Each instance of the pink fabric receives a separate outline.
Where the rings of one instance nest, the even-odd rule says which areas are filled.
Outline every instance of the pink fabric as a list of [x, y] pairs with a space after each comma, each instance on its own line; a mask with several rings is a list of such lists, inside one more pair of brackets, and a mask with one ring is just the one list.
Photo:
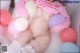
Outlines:
[[28, 15], [27, 11], [25, 7], [25, 2], [26, 4], [27, 0], [23, 0], [19, 1], [19, 2], [15, 4], [15, 10], [18, 16], [24, 17], [28, 17]]
[[36, 2], [37, 6], [38, 6], [43, 9], [43, 10], [48, 12], [49, 13], [53, 14], [57, 14], [58, 12], [54, 6], [52, 5], [50, 4], [52, 3], [50, 3], [46, 1], [46, 2], [43, 0], [36, 0]]
[[53, 31], [58, 32], [59, 32], [64, 29], [68, 27], [69, 27], [70, 23], [70, 19], [65, 9], [66, 8], [62, 6], [58, 1], [50, 3], [50, 2], [43, 0], [38, 0], [36, 1], [37, 5], [37, 6], [41, 7], [43, 10], [48, 12], [49, 13], [54, 14], [58, 14], [58, 13], [66, 17], [66, 22], [63, 23], [65, 24], [60, 24], [55, 26], [51, 28], [51, 32], [55, 32]]
[[[61, 5], [61, 3], [59, 3], [57, 0], [56, 2], [49, 2], [49, 1], [45, 1], [45, 0], [34, 0], [36, 4], [38, 7], [42, 8], [45, 11], [52, 14], [60, 14], [66, 17], [66, 22], [64, 24], [56, 25], [56, 26], [52, 27], [51, 31], [54, 31], [55, 30], [56, 32], [59, 32], [65, 28], [69, 27], [70, 24], [70, 19], [66, 11], [64, 6]], [[29, 0], [21, 0], [19, 3], [16, 4], [17, 11], [18, 10], [19, 14], [23, 16], [26, 16], [26, 13], [28, 15], [27, 10], [24, 10], [25, 8], [24, 6], [26, 2]], [[22, 12], [22, 14], [19, 13]], [[25, 15], [23, 15], [24, 13]], [[20, 9], [20, 8], [22, 8]], [[22, 9], [23, 9], [23, 10]], [[23, 12], [22, 11], [23, 11]]]

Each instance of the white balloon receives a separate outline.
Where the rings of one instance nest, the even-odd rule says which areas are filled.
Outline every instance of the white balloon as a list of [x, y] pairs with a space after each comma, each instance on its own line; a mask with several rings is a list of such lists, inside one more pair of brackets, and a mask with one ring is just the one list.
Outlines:
[[27, 26], [28, 28], [28, 23], [26, 19], [24, 18], [18, 18], [15, 22], [14, 24], [16, 29], [20, 31], [22, 31], [26, 30]]
[[31, 18], [34, 17], [37, 11], [37, 7], [34, 1], [33, 0], [29, 0], [25, 5], [25, 7], [27, 10], [29, 14], [29, 15]]

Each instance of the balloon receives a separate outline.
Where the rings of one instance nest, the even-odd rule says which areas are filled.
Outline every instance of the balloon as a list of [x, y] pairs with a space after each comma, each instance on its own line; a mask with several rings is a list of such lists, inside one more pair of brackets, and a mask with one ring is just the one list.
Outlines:
[[24, 18], [19, 18], [15, 20], [14, 24], [16, 29], [20, 31], [24, 31], [28, 26], [28, 21]]
[[75, 30], [71, 28], [67, 28], [62, 31], [60, 33], [61, 38], [63, 42], [76, 42], [77, 38], [77, 34]]
[[5, 10], [0, 10], [0, 13], [1, 17], [0, 15], [1, 20], [1, 24], [4, 26], [5, 26], [9, 24], [11, 20], [11, 16], [9, 12]]
[[53, 15], [50, 19], [49, 24], [50, 29], [51, 28], [56, 25], [63, 24], [66, 20], [67, 19], [63, 16], [59, 14], [55, 14], [57, 15]]
[[63, 43], [60, 48], [60, 52], [63, 53], [70, 53], [70, 52], [74, 53], [78, 53], [79, 52], [79, 48], [74, 44], [70, 42], [65, 42], [67, 43]]
[[[18, 3], [14, 5], [16, 6], [15, 7], [14, 10], [12, 14], [12, 18], [14, 18], [23, 17], [28, 19], [28, 13], [25, 7], [22, 3]], [[17, 1], [18, 0], [16, 0], [16, 1]]]
[[10, 35], [11, 33], [11, 37], [12, 35], [15, 39], [17, 37], [20, 32], [20, 31], [17, 30], [14, 25], [14, 24], [13, 20], [8, 26], [8, 31]]
[[28, 25], [28, 23], [26, 19], [24, 18], [19, 17], [19, 18], [16, 19], [11, 21], [11, 22], [8, 27], [8, 31], [14, 38], [18, 37], [18, 34], [23, 31], [27, 29]]

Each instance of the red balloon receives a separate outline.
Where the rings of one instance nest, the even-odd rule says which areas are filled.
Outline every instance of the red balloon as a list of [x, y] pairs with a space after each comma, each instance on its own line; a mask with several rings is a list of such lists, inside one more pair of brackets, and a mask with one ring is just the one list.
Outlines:
[[63, 42], [71, 42], [75, 43], [77, 39], [77, 34], [75, 30], [71, 28], [68, 28], [64, 29], [64, 30], [60, 32], [60, 36]]
[[1, 25], [5, 26], [9, 24], [11, 20], [11, 16], [9, 12], [5, 10], [0, 10], [0, 20], [1, 18], [0, 22], [1, 20]]

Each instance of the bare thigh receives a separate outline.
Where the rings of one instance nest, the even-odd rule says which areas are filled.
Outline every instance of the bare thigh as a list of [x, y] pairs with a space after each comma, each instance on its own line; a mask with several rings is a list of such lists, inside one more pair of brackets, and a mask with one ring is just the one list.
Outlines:
[[46, 33], [47, 34], [41, 35], [32, 40], [28, 45], [32, 46], [35, 50], [36, 52], [37, 53], [41, 53], [46, 50], [50, 42], [50, 34]]

